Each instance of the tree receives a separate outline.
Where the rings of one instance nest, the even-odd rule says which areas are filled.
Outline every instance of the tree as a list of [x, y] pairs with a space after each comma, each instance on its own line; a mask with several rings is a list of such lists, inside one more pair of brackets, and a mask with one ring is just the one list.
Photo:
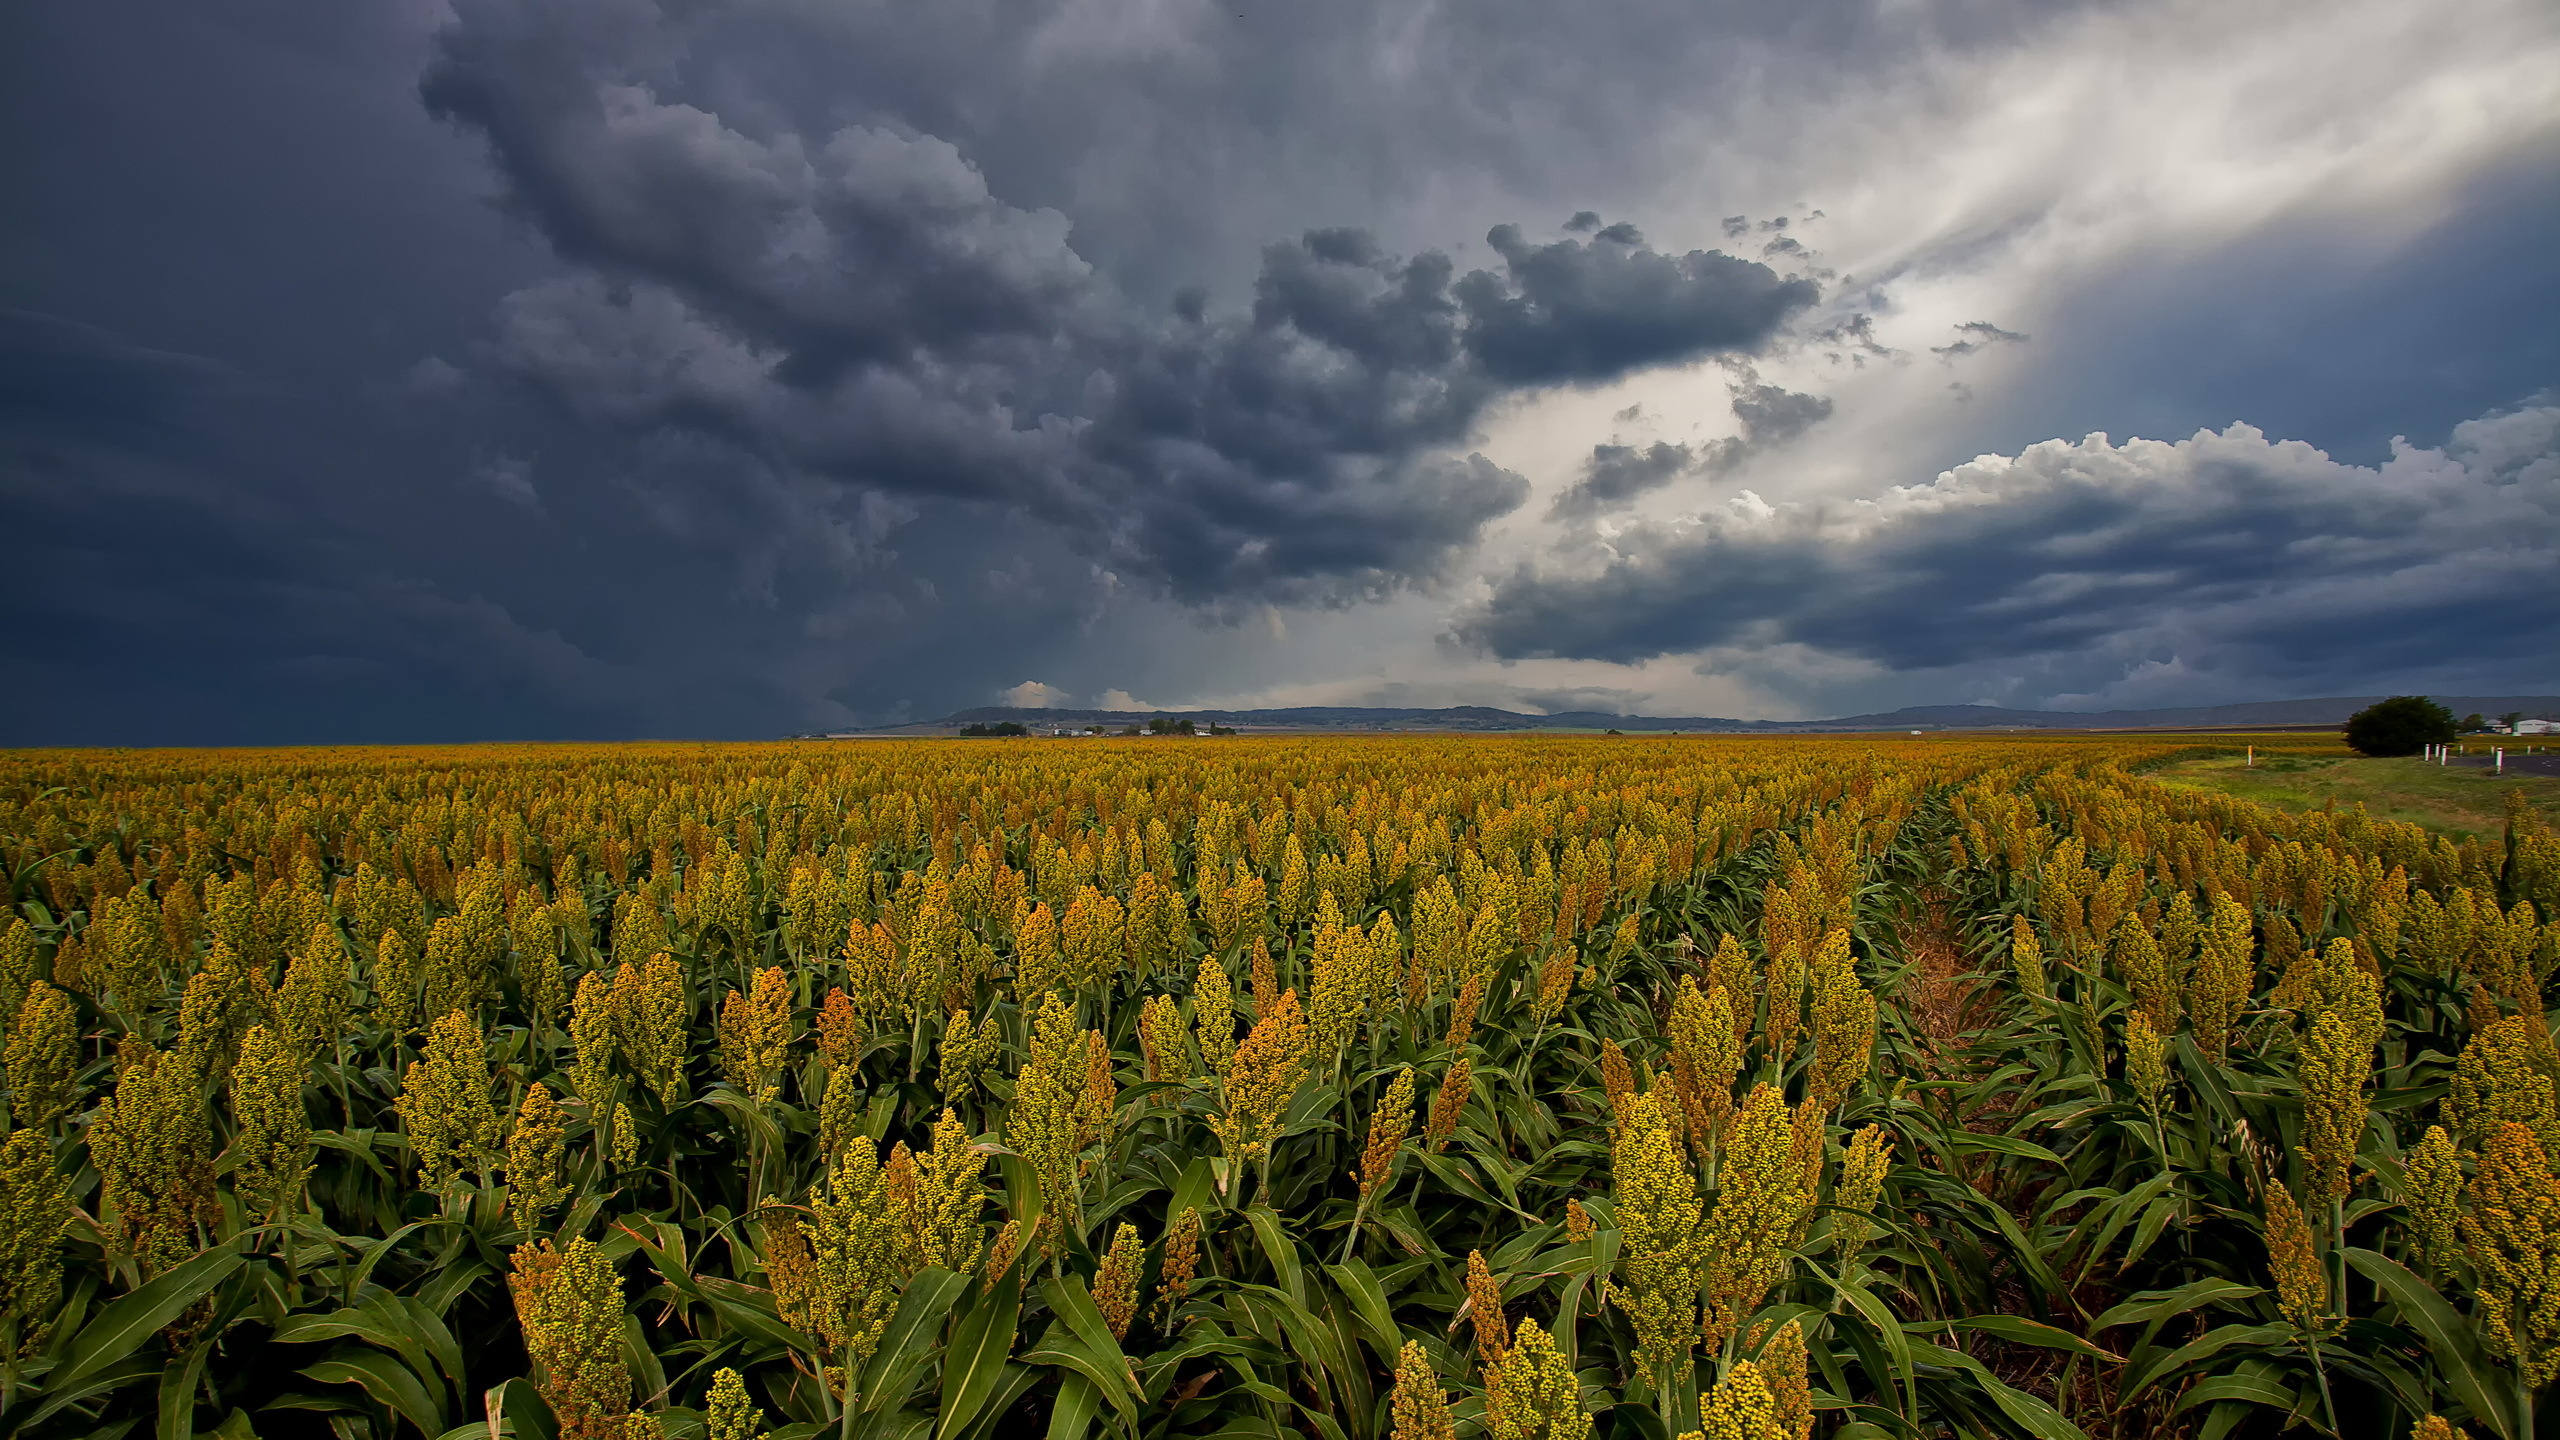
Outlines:
[[2524, 711], [2504, 712], [2499, 718], [2501, 724], [2508, 733], [2514, 733], [2516, 725], [2524, 718]]
[[2370, 756], [2400, 756], [2416, 754], [2426, 745], [2451, 742], [2458, 733], [2452, 712], [2422, 696], [2394, 696], [2359, 711], [2345, 723], [2345, 740], [2359, 753]]
[[2474, 712], [2462, 718], [2457, 727], [2462, 733], [2477, 733], [2489, 729], [2488, 723], [2480, 713]]

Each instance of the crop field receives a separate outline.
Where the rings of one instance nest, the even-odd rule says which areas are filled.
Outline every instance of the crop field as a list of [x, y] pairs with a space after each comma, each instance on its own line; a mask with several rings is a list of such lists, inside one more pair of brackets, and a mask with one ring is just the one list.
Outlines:
[[[1323, 1440], [2370, 1436], [2528, 1440], [2560, 1357], [2560, 1073], [2545, 998], [2560, 951], [2560, 843], [2530, 805], [2464, 840], [2343, 805], [2302, 814], [2143, 778], [2145, 768], [2225, 748], [2172, 737], [1559, 737], [893, 742], [0, 754], [6, 1140], [0, 1151], [0, 1433], [39, 1436], [802, 1440], [1313, 1436]], [[2262, 754], [2327, 755], [2321, 741], [2256, 739]]]

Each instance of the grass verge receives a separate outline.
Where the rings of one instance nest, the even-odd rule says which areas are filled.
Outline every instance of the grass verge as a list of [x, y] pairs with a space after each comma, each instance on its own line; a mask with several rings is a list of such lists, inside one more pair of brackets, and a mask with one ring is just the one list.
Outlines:
[[2413, 758], [2316, 758], [2281, 755], [2261, 758], [2255, 768], [2244, 768], [2241, 756], [2223, 756], [2175, 762], [2148, 772], [2146, 777], [2169, 785], [2213, 790], [2295, 812], [2363, 804], [2374, 817], [2415, 823], [2458, 837], [2481, 838], [2498, 834], [2503, 826], [2506, 791], [2522, 789], [2533, 808], [2547, 820], [2560, 825], [2560, 779], [2515, 776], [2495, 777], [2484, 769], [2436, 766]]

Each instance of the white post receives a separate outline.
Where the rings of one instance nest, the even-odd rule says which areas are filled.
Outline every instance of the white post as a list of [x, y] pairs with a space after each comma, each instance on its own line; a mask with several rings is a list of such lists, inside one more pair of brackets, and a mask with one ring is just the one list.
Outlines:
[[2494, 750], [2494, 765], [2495, 773], [2503, 774], [2503, 747]]
[[2250, 746], [2246, 748], [2246, 756], [2244, 760], [2244, 768], [2253, 768], [2254, 764], [2254, 746]]

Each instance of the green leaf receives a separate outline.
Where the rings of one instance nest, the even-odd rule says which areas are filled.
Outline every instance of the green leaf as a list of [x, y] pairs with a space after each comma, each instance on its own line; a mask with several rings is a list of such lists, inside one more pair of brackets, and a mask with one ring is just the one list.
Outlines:
[[228, 1248], [207, 1251], [181, 1263], [99, 1312], [80, 1332], [63, 1364], [47, 1378], [46, 1390], [51, 1394], [68, 1390], [112, 1364], [125, 1359], [246, 1264], [246, 1257]]
[[1047, 1432], [1047, 1440], [1083, 1440], [1100, 1408], [1098, 1393], [1092, 1383], [1079, 1374], [1070, 1373], [1064, 1377]]
[[2034, 1159], [2067, 1169], [2067, 1162], [2049, 1148], [2013, 1136], [1980, 1134], [1963, 1131], [1949, 1131], [1946, 1136], [1949, 1149], [1958, 1154], [1984, 1152], [2019, 1158]]
[[1270, 1260], [1279, 1279], [1281, 1289], [1302, 1308], [1306, 1303], [1306, 1291], [1297, 1245], [1287, 1234], [1278, 1215], [1266, 1205], [1256, 1205], [1245, 1213], [1264, 1253]]
[[2042, 1440], [2088, 1440], [2087, 1434], [2041, 1399], [2009, 1386], [1995, 1377], [1981, 1363], [1965, 1353], [1925, 1342], [1913, 1342], [1911, 1349], [1916, 1357], [1962, 1370], [1972, 1377], [2004, 1415]]
[[2493, 1428], [2503, 1440], [2526, 1440], [2515, 1432], [2515, 1406], [2509, 1398], [2514, 1383], [2489, 1365], [2468, 1322], [2429, 1284], [2395, 1260], [2371, 1250], [2351, 1247], [2346, 1252], [2347, 1261], [2376, 1284], [2424, 1339], [2452, 1393], [2471, 1411], [2476, 1422]]
[[2263, 1293], [2262, 1288], [2222, 1279], [2203, 1279], [2166, 1291], [2145, 1292], [2108, 1309], [2089, 1324], [2092, 1334], [2120, 1325], [2147, 1324], [2191, 1311], [2206, 1304], [2244, 1299]]
[[1099, 1398], [1109, 1400], [1125, 1422], [1134, 1427], [1136, 1420], [1135, 1401], [1124, 1361], [1097, 1353], [1073, 1335], [1058, 1335], [1054, 1332], [1039, 1345], [1017, 1357], [1022, 1363], [1054, 1366], [1066, 1371], [1068, 1380], [1082, 1379]]
[[1019, 1320], [1019, 1280], [1010, 1274], [960, 1318], [955, 1328], [945, 1360], [937, 1436], [948, 1440], [969, 1423], [1001, 1379]]
[[932, 1348], [932, 1336], [971, 1283], [969, 1278], [939, 1268], [926, 1268], [911, 1279], [883, 1333], [879, 1346], [857, 1384], [863, 1412], [878, 1412], [891, 1398], [891, 1380], [896, 1380], [894, 1400], [901, 1402], [922, 1372]]
[[2301, 1403], [2301, 1393], [2269, 1376], [2259, 1375], [2228, 1375], [2211, 1377], [2197, 1383], [2182, 1394], [2176, 1409], [2182, 1411], [2213, 1402], [2236, 1401], [2259, 1405], [2290, 1413]]
[[1353, 1313], [1362, 1325], [1362, 1335], [1385, 1366], [1392, 1369], [1400, 1357], [1402, 1340], [1383, 1290], [1375, 1275], [1365, 1263], [1355, 1258], [1340, 1265], [1327, 1265], [1325, 1269], [1352, 1307]]
[[2084, 1338], [2054, 1326], [2022, 1317], [1991, 1315], [1942, 1321], [1913, 1323], [1908, 1329], [1928, 1329], [1943, 1326], [1987, 1334], [2007, 1342], [2079, 1354], [2104, 1363], [2123, 1363], [2123, 1357], [2104, 1350]]
[[1081, 1276], [1071, 1275], [1043, 1283], [1040, 1293], [1051, 1310], [1073, 1334], [1097, 1355], [1120, 1356], [1121, 1348], [1090, 1295]]
[[446, 1415], [430, 1395], [428, 1387], [394, 1355], [378, 1350], [343, 1348], [330, 1357], [297, 1373], [324, 1384], [355, 1384], [429, 1438], [440, 1435], [448, 1428]]
[[557, 1422], [547, 1402], [527, 1379], [515, 1378], [490, 1388], [485, 1395], [486, 1412], [493, 1421], [502, 1417], [517, 1440], [556, 1440]]
[[2274, 1348], [2292, 1345], [2297, 1338], [2291, 1326], [2283, 1325], [2230, 1325], [2220, 1326], [2183, 1346], [2147, 1363], [2139, 1363], [2128, 1369], [2120, 1379], [2122, 1403], [2129, 1404], [2156, 1383], [2238, 1344]]
[[1869, 1324], [1883, 1343], [1902, 1386], [1902, 1402], [1906, 1409], [1916, 1401], [1916, 1374], [1914, 1366], [1914, 1345], [1883, 1303], [1863, 1286], [1834, 1282], [1837, 1293], [1849, 1302]]
[[159, 1387], [157, 1426], [158, 1440], [193, 1440], [195, 1396], [212, 1343], [209, 1338], [199, 1340], [189, 1348], [181, 1362], [165, 1370]]

